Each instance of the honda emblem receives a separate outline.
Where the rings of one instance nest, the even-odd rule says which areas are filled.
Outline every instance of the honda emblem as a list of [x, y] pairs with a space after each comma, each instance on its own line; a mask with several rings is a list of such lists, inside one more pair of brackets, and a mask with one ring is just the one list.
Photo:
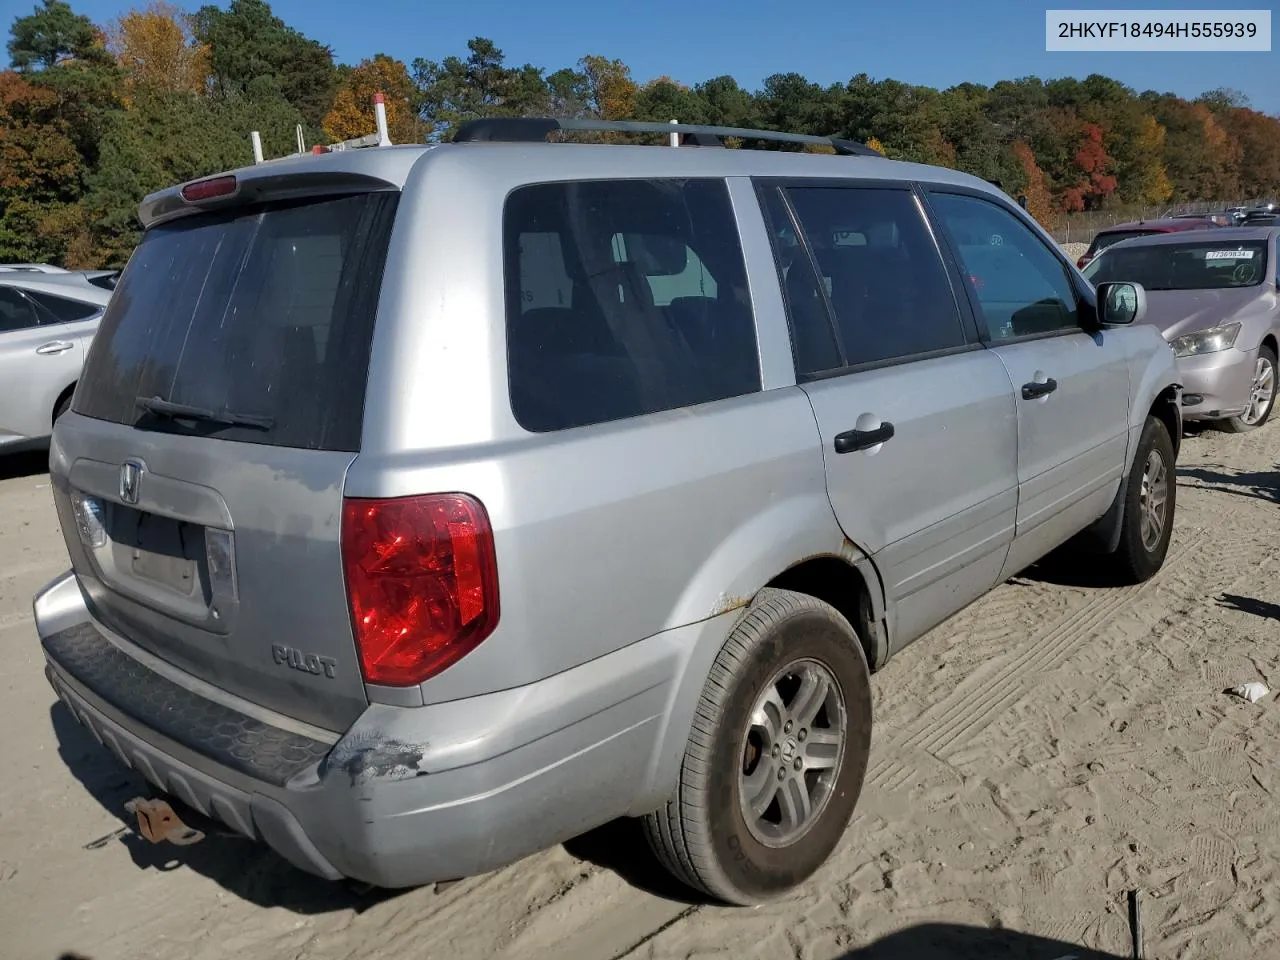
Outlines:
[[123, 503], [132, 505], [138, 503], [140, 481], [144, 468], [141, 462], [134, 460], [126, 460], [121, 464], [119, 490], [120, 498]]

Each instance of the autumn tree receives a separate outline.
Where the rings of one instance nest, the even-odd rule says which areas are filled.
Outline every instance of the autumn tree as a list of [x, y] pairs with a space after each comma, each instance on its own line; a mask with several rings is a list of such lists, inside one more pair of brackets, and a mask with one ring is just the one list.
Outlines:
[[324, 132], [333, 142], [365, 135], [374, 130], [376, 122], [373, 104], [374, 94], [382, 93], [385, 101], [389, 136], [394, 143], [409, 143], [422, 141], [421, 123], [417, 115], [418, 90], [409, 75], [404, 63], [383, 54], [378, 54], [344, 73], [332, 106], [323, 121]]
[[1280, 192], [1280, 121], [1247, 107], [1230, 107], [1217, 115], [1220, 123], [1239, 150], [1238, 171], [1239, 194], [1243, 197], [1254, 198], [1273, 197]]
[[1102, 127], [1093, 123], [1086, 123], [1082, 125], [1082, 139], [1075, 154], [1074, 161], [1080, 178], [1063, 190], [1062, 205], [1064, 210], [1073, 211], [1096, 208], [1115, 191], [1117, 184], [1116, 178], [1108, 171], [1112, 162], [1103, 145]]
[[66, 123], [58, 118], [58, 98], [53, 92], [33, 84], [14, 71], [0, 71], [0, 260], [41, 260], [61, 257], [60, 245], [48, 225], [78, 199], [83, 171], [80, 154], [66, 132]]
[[109, 48], [122, 67], [127, 95], [133, 97], [138, 91], [198, 94], [205, 93], [211, 68], [210, 48], [196, 39], [189, 19], [179, 8], [161, 0], [156, 0], [143, 9], [129, 11], [116, 22], [109, 34]]
[[598, 55], [587, 55], [580, 60], [578, 66], [586, 80], [587, 107], [594, 116], [606, 120], [618, 120], [635, 119], [640, 88], [632, 78], [630, 68], [620, 60], [610, 60]]
[[1165, 146], [1166, 130], [1150, 115], [1142, 118], [1135, 142], [1135, 151], [1140, 159], [1131, 169], [1130, 176], [1133, 181], [1130, 194], [1145, 204], [1163, 204], [1173, 196], [1173, 186], [1168, 177], [1163, 160]]
[[1027, 197], [1027, 210], [1045, 229], [1051, 229], [1056, 226], [1057, 216], [1047, 178], [1036, 162], [1035, 156], [1027, 143], [1019, 140], [1012, 144], [1012, 153], [1020, 172], [1020, 192]]

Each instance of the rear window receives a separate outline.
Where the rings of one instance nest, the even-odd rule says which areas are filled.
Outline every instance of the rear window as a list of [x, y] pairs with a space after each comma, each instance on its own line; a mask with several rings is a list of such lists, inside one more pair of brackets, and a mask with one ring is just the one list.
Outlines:
[[1094, 256], [1106, 249], [1122, 241], [1138, 237], [1151, 235], [1158, 231], [1144, 230], [1132, 230], [1130, 231], [1118, 231], [1101, 233], [1096, 236], [1088, 251], [1088, 256]]
[[1219, 242], [1196, 243], [1158, 244], [1113, 249], [1087, 266], [1083, 274], [1093, 284], [1121, 281], [1141, 284], [1146, 290], [1204, 290], [1256, 286], [1266, 277], [1266, 244], [1262, 242], [1241, 243]]
[[[121, 276], [92, 348], [73, 404], [84, 416], [146, 428], [296, 448], [358, 451], [374, 318], [397, 194], [367, 193], [323, 200], [261, 206], [189, 217], [149, 230]], [[139, 401], [153, 399], [256, 420], [256, 426], [175, 419], [140, 410]]]
[[508, 358], [512, 412], [526, 430], [541, 432], [627, 418], [756, 392], [761, 386], [753, 316], [741, 248], [726, 185], [722, 180], [631, 180], [537, 184], [515, 190], [507, 200], [504, 217]]

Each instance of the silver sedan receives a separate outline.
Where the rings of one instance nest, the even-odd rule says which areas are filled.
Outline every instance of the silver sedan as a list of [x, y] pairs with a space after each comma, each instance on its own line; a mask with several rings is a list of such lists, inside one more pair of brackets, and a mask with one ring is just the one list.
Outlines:
[[88, 348], [112, 294], [80, 274], [12, 270], [0, 272], [0, 452], [8, 452], [45, 442], [51, 434], [54, 420], [69, 407], [74, 386], [78, 380]]
[[1120, 280], [1142, 284], [1147, 300], [1146, 322], [1157, 324], [1177, 355], [1184, 387], [1183, 410], [1185, 420], [1217, 421], [1235, 432], [1249, 432], [1266, 423], [1274, 409], [1277, 385], [1277, 356], [1280, 351], [1280, 272], [1277, 244], [1280, 226], [1226, 228], [1133, 238], [1112, 246], [1085, 268], [1084, 275], [1094, 284]]

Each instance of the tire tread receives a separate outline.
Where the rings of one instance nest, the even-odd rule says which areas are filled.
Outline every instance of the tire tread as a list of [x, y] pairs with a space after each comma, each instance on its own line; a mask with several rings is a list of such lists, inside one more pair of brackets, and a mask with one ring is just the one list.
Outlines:
[[744, 904], [755, 902], [733, 887], [716, 865], [705, 816], [690, 817], [690, 811], [705, 810], [711, 757], [718, 721], [734, 691], [733, 681], [776, 622], [804, 611], [817, 612], [837, 622], [856, 639], [856, 634], [843, 616], [831, 606], [811, 596], [773, 588], [763, 589], [724, 643], [713, 664], [697, 706], [675, 794], [663, 807], [644, 818], [645, 835], [660, 864], [681, 882], [696, 891], [730, 903]]

